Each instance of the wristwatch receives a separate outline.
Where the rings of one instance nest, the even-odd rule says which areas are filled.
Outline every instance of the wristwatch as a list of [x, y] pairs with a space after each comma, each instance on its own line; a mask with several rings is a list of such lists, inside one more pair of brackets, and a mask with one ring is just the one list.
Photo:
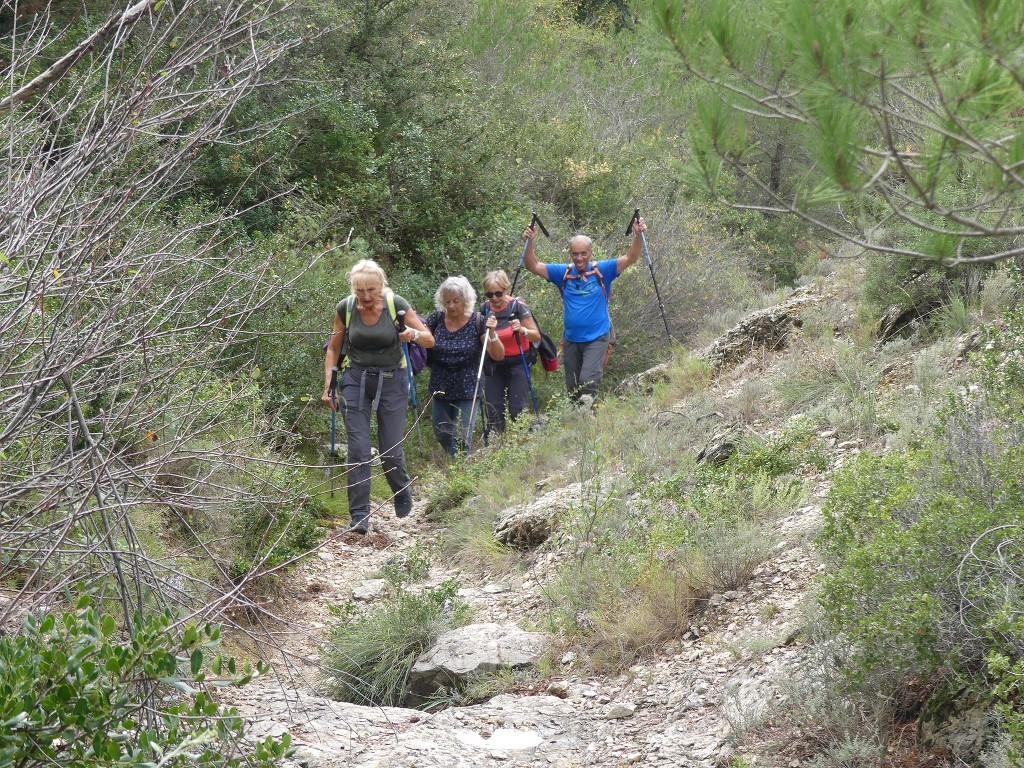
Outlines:
[[414, 330], [414, 334], [411, 340], [412, 344], [413, 343], [417, 342], [418, 338], [420, 337], [421, 333], [418, 329], [412, 329]]

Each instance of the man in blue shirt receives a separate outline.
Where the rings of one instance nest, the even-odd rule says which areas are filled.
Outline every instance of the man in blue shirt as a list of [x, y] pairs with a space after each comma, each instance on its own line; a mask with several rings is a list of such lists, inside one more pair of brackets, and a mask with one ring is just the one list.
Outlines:
[[641, 233], [647, 232], [646, 222], [641, 218], [633, 224], [634, 239], [626, 254], [616, 259], [593, 261], [593, 244], [589, 236], [576, 235], [569, 242], [570, 264], [546, 264], [539, 262], [533, 248], [534, 230], [528, 227], [523, 235], [527, 240], [523, 265], [531, 272], [558, 286], [564, 305], [564, 327], [563, 362], [567, 390], [571, 398], [591, 406], [597, 396], [602, 375], [614, 338], [609, 311], [610, 290], [613, 280], [638, 259], [642, 251]]

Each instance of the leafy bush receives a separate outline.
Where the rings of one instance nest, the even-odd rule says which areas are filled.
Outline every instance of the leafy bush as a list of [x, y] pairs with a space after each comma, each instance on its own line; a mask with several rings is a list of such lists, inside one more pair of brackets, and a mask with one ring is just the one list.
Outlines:
[[[21, 634], [0, 638], [0, 764], [30, 767], [111, 765], [154, 766], [273, 766], [289, 752], [290, 737], [268, 738], [246, 747], [245, 724], [234, 710], [219, 707], [201, 687], [208, 683], [217, 686], [243, 684], [266, 669], [259, 663], [255, 671], [223, 656], [207, 656], [219, 641], [219, 629], [214, 625], [187, 626], [180, 632], [171, 613], [133, 617], [129, 638], [122, 637], [116, 618], [99, 612], [90, 598], [81, 597], [74, 611], [61, 615], [29, 616]], [[213, 678], [203, 671], [209, 666]]]
[[396, 587], [424, 580], [428, 576], [431, 565], [431, 559], [429, 553], [418, 541], [409, 551], [400, 553], [389, 559], [380, 569], [379, 577], [384, 579]]
[[1019, 470], [1023, 449], [1016, 438], [994, 432], [980, 410], [951, 412], [936, 447], [907, 456], [877, 457], [862, 455], [837, 477], [824, 511], [826, 524], [821, 536], [822, 550], [839, 566], [823, 585], [822, 602], [835, 630], [848, 636], [856, 651], [848, 672], [854, 678], [883, 667], [896, 686], [910, 677], [949, 679], [955, 675], [977, 675], [996, 635], [994, 620], [1011, 605], [1024, 608], [999, 578], [993, 578], [990, 564], [999, 561], [1016, 527], [1024, 523], [1024, 491]]
[[[300, 557], [318, 545], [323, 538], [324, 530], [317, 522], [319, 503], [315, 500], [297, 500], [292, 496], [299, 483], [296, 470], [280, 466], [266, 465], [255, 470], [251, 479], [253, 486], [245, 498], [237, 502], [229, 502], [225, 511], [234, 536], [233, 549], [235, 553], [232, 578], [238, 580], [253, 570], [269, 569]], [[283, 489], [287, 495], [281, 495]]]
[[327, 693], [338, 700], [364, 705], [381, 706], [401, 706], [406, 703], [408, 675], [417, 657], [444, 633], [465, 624], [469, 616], [469, 606], [457, 596], [458, 584], [452, 579], [439, 586], [416, 594], [401, 589], [389, 605], [364, 618], [353, 619], [332, 629], [330, 633], [330, 643], [325, 652], [326, 670], [323, 685]]
[[530, 447], [523, 438], [530, 425], [528, 417], [523, 417], [511, 425], [501, 443], [486, 451], [481, 451], [462, 461], [450, 464], [438, 485], [431, 490], [427, 513], [436, 515], [455, 509], [467, 499], [478, 494], [485, 481], [493, 486], [494, 479], [508, 476], [504, 469], [510, 466], [520, 466], [529, 456]]

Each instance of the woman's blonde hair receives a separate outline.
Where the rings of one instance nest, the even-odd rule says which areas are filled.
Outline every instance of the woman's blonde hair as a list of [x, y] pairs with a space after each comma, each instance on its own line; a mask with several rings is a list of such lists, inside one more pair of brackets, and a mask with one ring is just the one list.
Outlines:
[[380, 282], [382, 291], [386, 291], [389, 287], [386, 275], [383, 269], [374, 261], [370, 259], [364, 259], [357, 262], [352, 268], [349, 275], [350, 283], [350, 289], [353, 295], [356, 293], [356, 283], [368, 279]]
[[504, 291], [509, 291], [511, 288], [511, 282], [503, 269], [500, 269], [486, 273], [483, 282], [483, 286], [486, 291], [488, 285], [492, 285]]
[[462, 302], [465, 310], [473, 311], [477, 300], [477, 295], [469, 280], [461, 275], [450, 277], [443, 281], [434, 295], [435, 306], [440, 311], [445, 311], [444, 300], [446, 296], [454, 296], [459, 298]]

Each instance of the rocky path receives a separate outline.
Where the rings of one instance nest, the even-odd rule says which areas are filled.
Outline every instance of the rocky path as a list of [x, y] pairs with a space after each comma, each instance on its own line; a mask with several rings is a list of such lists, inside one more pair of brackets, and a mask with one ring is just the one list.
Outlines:
[[[785, 684], [802, 652], [795, 640], [801, 621], [801, 605], [811, 578], [820, 568], [811, 544], [826, 487], [821, 482], [807, 505], [776, 523], [777, 543], [773, 554], [743, 589], [713, 597], [702, 617], [681, 640], [615, 678], [599, 678], [576, 672], [584, 666], [569, 652], [556, 664], [543, 694], [502, 694], [484, 704], [429, 713], [409, 709], [364, 707], [332, 701], [316, 693], [317, 662], [331, 618], [328, 607], [355, 599], [370, 610], [379, 585], [366, 578], [398, 553], [432, 542], [432, 524], [422, 516], [419, 502], [410, 519], [380, 519], [371, 537], [336, 536], [290, 577], [286, 593], [276, 600], [275, 612], [290, 617], [289, 629], [280, 639], [292, 661], [278, 666], [279, 673], [230, 694], [230, 702], [255, 723], [253, 736], [290, 731], [297, 750], [292, 764], [315, 767], [473, 767], [508, 765], [553, 766], [716, 766], [727, 762], [737, 749], [734, 737], [786, 702]], [[532, 582], [468, 584], [461, 592], [483, 622], [539, 618], [544, 567], [532, 571]], [[759, 764], [778, 764], [773, 755], [761, 755]], [[448, 574], [435, 571], [429, 581], [441, 582]]]

